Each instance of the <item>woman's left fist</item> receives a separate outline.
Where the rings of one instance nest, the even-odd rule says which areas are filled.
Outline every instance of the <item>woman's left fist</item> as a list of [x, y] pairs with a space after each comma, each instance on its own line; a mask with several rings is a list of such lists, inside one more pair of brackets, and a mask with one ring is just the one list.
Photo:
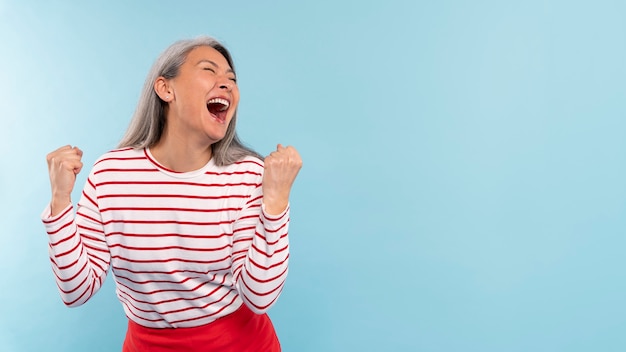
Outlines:
[[291, 146], [284, 147], [278, 143], [276, 150], [268, 155], [264, 160], [265, 167], [262, 184], [263, 190], [263, 202], [267, 213], [275, 215], [283, 212], [288, 204], [290, 191], [298, 173], [302, 166], [302, 160], [299, 154], [295, 148]]

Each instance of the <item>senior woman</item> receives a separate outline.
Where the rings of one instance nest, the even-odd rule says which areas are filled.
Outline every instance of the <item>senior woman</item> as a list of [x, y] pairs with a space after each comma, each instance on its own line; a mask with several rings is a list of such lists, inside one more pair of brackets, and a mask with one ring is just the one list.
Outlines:
[[290, 189], [303, 163], [294, 147], [280, 145], [264, 159], [239, 141], [235, 129], [239, 93], [231, 55], [222, 44], [209, 36], [175, 42], [156, 60], [145, 82], [135, 114], [118, 148], [101, 156], [91, 170], [76, 209], [70, 198], [81, 163], [82, 152], [78, 147], [64, 146], [47, 155], [52, 197], [41, 218], [49, 237], [49, 251], [53, 270], [63, 302], [72, 307], [86, 303], [101, 287], [110, 267], [114, 275], [117, 296], [129, 321], [123, 351], [280, 351], [280, 344], [266, 311], [275, 303], [281, 292], [288, 272], [289, 246], [288, 237]]

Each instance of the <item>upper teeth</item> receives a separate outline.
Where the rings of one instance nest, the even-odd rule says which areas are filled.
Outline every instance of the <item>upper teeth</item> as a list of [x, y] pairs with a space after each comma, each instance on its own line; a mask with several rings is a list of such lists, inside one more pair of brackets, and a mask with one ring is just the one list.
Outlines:
[[213, 98], [208, 101], [207, 104], [218, 103], [223, 105], [221, 109], [221, 111], [227, 110], [229, 106], [229, 102], [225, 99], [219, 98]]

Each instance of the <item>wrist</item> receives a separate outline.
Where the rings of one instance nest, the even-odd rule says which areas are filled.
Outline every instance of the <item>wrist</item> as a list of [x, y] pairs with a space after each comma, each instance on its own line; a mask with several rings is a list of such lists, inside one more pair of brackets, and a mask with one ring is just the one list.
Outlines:
[[264, 197], [263, 202], [264, 211], [268, 215], [278, 215], [284, 212], [288, 205], [288, 199], [275, 199], [269, 198], [269, 199]]
[[67, 196], [53, 196], [51, 201], [50, 204], [50, 209], [51, 213], [50, 216], [53, 217], [57, 215], [69, 205], [71, 204], [71, 197]]

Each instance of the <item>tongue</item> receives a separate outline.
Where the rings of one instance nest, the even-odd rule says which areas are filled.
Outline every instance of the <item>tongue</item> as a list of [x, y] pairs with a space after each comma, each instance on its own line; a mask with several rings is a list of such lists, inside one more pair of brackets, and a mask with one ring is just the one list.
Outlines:
[[219, 103], [211, 103], [206, 105], [208, 109], [211, 113], [216, 115], [222, 112], [224, 105]]
[[227, 110], [222, 110], [224, 106], [223, 104], [215, 103], [210, 103], [212, 104], [207, 104], [207, 108], [208, 110], [214, 118], [223, 123], [224, 123]]

